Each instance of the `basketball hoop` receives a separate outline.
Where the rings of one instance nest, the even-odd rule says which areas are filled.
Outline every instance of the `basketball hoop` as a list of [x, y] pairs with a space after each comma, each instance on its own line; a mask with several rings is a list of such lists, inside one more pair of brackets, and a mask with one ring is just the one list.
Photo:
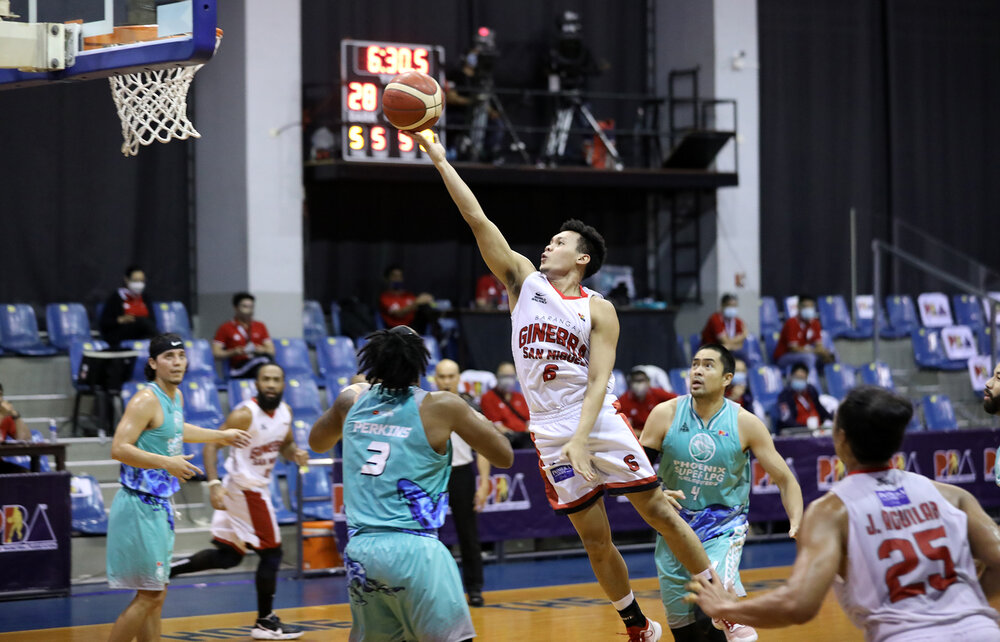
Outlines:
[[[140, 145], [149, 145], [156, 141], [166, 144], [174, 139], [201, 138], [187, 115], [187, 96], [192, 80], [203, 64], [113, 76], [109, 78], [113, 97], [122, 125], [123, 143], [121, 149], [125, 157], [137, 155]], [[216, 51], [221, 42], [223, 30], [217, 28]]]

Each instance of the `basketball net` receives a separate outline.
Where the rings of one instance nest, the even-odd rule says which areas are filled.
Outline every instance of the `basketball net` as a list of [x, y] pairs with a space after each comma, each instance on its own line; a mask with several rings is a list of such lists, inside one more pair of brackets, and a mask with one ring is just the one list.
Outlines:
[[[121, 151], [127, 157], [137, 155], [140, 145], [149, 145], [156, 141], [166, 144], [174, 139], [182, 140], [201, 137], [187, 115], [187, 96], [192, 80], [203, 64], [111, 76], [109, 80], [114, 101], [121, 121], [123, 140]], [[216, 52], [222, 39], [222, 29], [217, 29]]]

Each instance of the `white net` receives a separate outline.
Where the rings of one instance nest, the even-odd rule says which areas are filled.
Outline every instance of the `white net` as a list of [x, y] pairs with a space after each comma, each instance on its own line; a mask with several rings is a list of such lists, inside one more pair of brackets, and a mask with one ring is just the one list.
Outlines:
[[[203, 65], [196, 65], [113, 76], [109, 78], [115, 104], [121, 121], [123, 138], [122, 153], [127, 157], [137, 155], [140, 145], [149, 145], [155, 142], [167, 143], [174, 139], [201, 138], [187, 115], [187, 95], [194, 76]], [[221, 33], [216, 42], [216, 50], [221, 40]]]

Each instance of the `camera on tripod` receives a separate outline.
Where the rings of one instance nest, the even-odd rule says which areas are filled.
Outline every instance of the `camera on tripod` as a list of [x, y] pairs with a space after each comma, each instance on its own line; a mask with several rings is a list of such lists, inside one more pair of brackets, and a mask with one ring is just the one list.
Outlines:
[[588, 76], [597, 75], [600, 71], [582, 39], [582, 22], [578, 13], [566, 10], [558, 20], [558, 31], [555, 42], [550, 51], [550, 89], [554, 91], [562, 90], [567, 91], [582, 89]]
[[496, 39], [495, 32], [490, 28], [483, 26], [476, 31], [473, 41], [473, 46], [466, 55], [465, 66], [471, 70], [470, 78], [473, 84], [478, 87], [492, 87], [494, 66], [499, 55], [499, 51], [496, 45]]

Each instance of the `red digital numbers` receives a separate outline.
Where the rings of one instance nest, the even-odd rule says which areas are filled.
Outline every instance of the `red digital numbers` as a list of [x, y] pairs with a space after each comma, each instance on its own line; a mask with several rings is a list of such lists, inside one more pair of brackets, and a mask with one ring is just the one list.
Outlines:
[[360, 111], [373, 112], [378, 110], [378, 87], [372, 83], [350, 82], [348, 88], [347, 104], [349, 109], [353, 111]]
[[[900, 577], [916, 569], [919, 565], [918, 555], [909, 539], [893, 538], [882, 542], [877, 551], [880, 560], [889, 559], [894, 551], [900, 551], [902, 560], [889, 567], [886, 572], [885, 579], [891, 602], [895, 602], [925, 593], [924, 581], [902, 585]], [[936, 547], [931, 543], [935, 540], [947, 537], [943, 525], [934, 528], [914, 533], [913, 534], [921, 553], [929, 560], [940, 561], [944, 564], [944, 574], [933, 573], [927, 577], [927, 582], [935, 589], [942, 591], [946, 589], [957, 580], [953, 561], [948, 548], [944, 546]]]
[[554, 380], [557, 376], [558, 366], [554, 364], [549, 364], [544, 367], [542, 375], [542, 379], [546, 382]]
[[367, 47], [365, 55], [365, 69], [368, 73], [392, 75], [409, 71], [418, 71], [424, 73], [429, 73], [429, 51], [422, 47], [414, 48], [404, 47], [371, 45]]

